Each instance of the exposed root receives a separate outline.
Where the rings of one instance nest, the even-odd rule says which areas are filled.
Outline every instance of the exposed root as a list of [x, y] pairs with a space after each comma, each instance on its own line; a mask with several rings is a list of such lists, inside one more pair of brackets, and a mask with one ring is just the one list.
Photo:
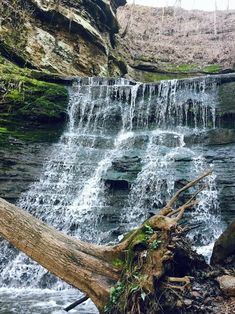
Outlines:
[[173, 285], [166, 283], [166, 287], [169, 288], [174, 289], [178, 289], [182, 291], [183, 292], [185, 292], [185, 290], [189, 290], [191, 285], [191, 279], [194, 277], [185, 276], [181, 278], [177, 277], [169, 277], [167, 278], [167, 282], [172, 283], [178, 283], [182, 284], [182, 283], [185, 285]]
[[[173, 206], [179, 198], [180, 195], [187, 190], [193, 186], [194, 186], [204, 178], [209, 175], [212, 174], [212, 170], [210, 170], [196, 179], [190, 182], [182, 188], [175, 193], [173, 197], [169, 200], [165, 207], [158, 213], [162, 215], [167, 215], [173, 211]], [[200, 191], [200, 189], [194, 196], [193, 198], [197, 197], [196, 196]]]
[[[122, 274], [118, 284], [114, 289], [113, 294], [106, 309], [106, 313], [118, 314], [159, 313], [164, 312], [165, 304], [160, 300], [166, 294], [171, 291], [174, 302], [182, 298], [185, 293], [190, 290], [192, 277], [188, 275], [194, 268], [194, 263], [198, 257], [184, 241], [183, 235], [186, 229], [178, 225], [183, 216], [186, 209], [193, 207], [197, 204], [197, 195], [206, 187], [204, 185], [198, 189], [186, 203], [175, 209], [173, 207], [181, 194], [199, 182], [211, 173], [210, 170], [178, 191], [158, 214], [153, 216], [142, 224], [139, 228], [133, 231], [119, 244], [113, 248], [118, 252], [126, 252], [123, 259], [124, 265], [122, 269]], [[184, 302], [178, 302], [184, 306]]]

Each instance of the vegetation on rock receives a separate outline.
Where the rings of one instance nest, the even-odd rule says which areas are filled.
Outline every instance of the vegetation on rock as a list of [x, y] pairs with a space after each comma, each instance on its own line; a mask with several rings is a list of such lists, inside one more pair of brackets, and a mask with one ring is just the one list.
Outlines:
[[0, 62], [0, 121], [2, 128], [0, 133], [8, 136], [11, 135], [19, 139], [20, 135], [16, 133], [22, 133], [22, 128], [25, 130], [49, 123], [60, 123], [65, 121], [67, 103], [68, 101], [68, 93], [67, 88], [61, 85], [38, 80], [34, 78], [35, 72], [27, 68], [21, 68], [8, 61], [1, 57]]
[[[84, 0], [72, 1], [68, 0], [64, 1], [51, 0], [46, 2], [41, 0], [37, 1], [32, 1], [14, 0], [16, 1], [3, 0], [0, 10], [1, 15], [0, 32], [0, 53], [11, 61], [23, 66], [45, 71], [55, 72], [66, 75], [87, 76], [101, 75], [106, 76], [119, 75], [123, 75], [123, 65], [115, 55], [114, 50], [116, 42], [115, 35], [118, 31], [118, 23], [115, 15], [117, 7], [126, 3], [125, 0], [120, 1], [116, 0], [110, 1], [100, 0], [94, 1]], [[114, 70], [110, 63], [114, 63]]]

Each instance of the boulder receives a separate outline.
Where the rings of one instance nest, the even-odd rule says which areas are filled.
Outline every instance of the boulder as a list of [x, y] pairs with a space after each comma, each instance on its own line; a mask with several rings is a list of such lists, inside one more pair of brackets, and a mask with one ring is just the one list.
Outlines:
[[235, 254], [235, 218], [217, 240], [214, 245], [213, 251], [211, 259], [211, 264], [213, 265], [218, 264], [222, 264], [224, 263], [226, 258], [234, 254]]
[[229, 296], [235, 296], [235, 276], [225, 275], [222, 276], [217, 278], [217, 280], [220, 286], [220, 288], [223, 292], [225, 294]]

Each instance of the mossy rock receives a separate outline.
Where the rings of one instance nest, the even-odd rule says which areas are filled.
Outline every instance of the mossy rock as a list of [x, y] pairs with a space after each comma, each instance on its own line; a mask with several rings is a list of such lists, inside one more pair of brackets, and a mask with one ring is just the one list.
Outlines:
[[65, 120], [65, 113], [68, 97], [68, 91], [64, 86], [35, 79], [31, 77], [31, 70], [26, 68], [20, 68], [13, 64], [5, 60], [1, 56], [0, 69], [1, 78], [0, 81], [0, 85], [6, 92], [0, 99], [0, 109], [1, 113], [7, 113], [12, 115], [7, 118], [13, 120], [18, 120], [24, 118], [31, 121], [42, 123], [59, 122]]
[[[42, 126], [37, 128], [33, 127], [22, 127], [19, 123], [19, 125], [14, 124], [10, 125], [9, 123], [7, 127], [0, 127], [0, 146], [3, 147], [5, 146], [9, 148], [9, 145], [21, 145], [27, 142], [34, 143], [40, 143], [44, 142], [49, 143], [53, 143], [57, 141], [63, 130], [63, 125], [54, 123], [54, 124]], [[0, 123], [2, 122], [0, 118]]]
[[151, 72], [135, 70], [132, 75], [136, 80], [148, 83], [149, 82], [155, 82], [165, 80], [180, 79], [187, 78], [193, 76], [186, 73], [180, 72], [176, 74], [177, 73], [163, 73]]
[[7, 113], [11, 112], [14, 118], [19, 119], [23, 118], [23, 117], [33, 121], [48, 123], [55, 121], [56, 122], [63, 121], [65, 118], [65, 114], [68, 97], [68, 93], [66, 88], [62, 86], [56, 84], [43, 82], [32, 79], [26, 79], [24, 78], [18, 82], [24, 82], [19, 89], [19, 87], [8, 91], [7, 95], [4, 98], [2, 105]]
[[[149, 62], [149, 70], [139, 69], [132, 69], [131, 76], [140, 81], [147, 82], [152, 82], [164, 80], [181, 79], [192, 77], [204, 74], [214, 74], [222, 72], [222, 66], [218, 64], [210, 64], [203, 67], [199, 65], [195, 64], [175, 64], [165, 63], [159, 64], [159, 69], [151, 70], [151, 62]], [[154, 64], [152, 66], [154, 69]]]
[[181, 73], [193, 73], [198, 71], [198, 66], [195, 64], [178, 64], [180, 65], [172, 64], [168, 64], [166, 68], [166, 69], [168, 72]]
[[214, 65], [209, 65], [203, 68], [203, 72], [208, 73], [220, 73], [222, 69], [222, 66], [218, 64], [212, 64]]
[[[32, 70], [25, 68], [21, 68], [7, 61], [2, 56], [0, 59], [0, 128], [6, 132], [0, 131], [1, 140], [2, 138], [11, 136], [20, 139], [29, 140], [38, 137], [33, 131], [46, 126], [50, 129], [53, 125], [65, 122], [66, 118], [66, 111], [68, 100], [68, 91], [65, 86], [40, 80], [33, 78]], [[29, 136], [23, 136], [28, 130], [31, 135]]]

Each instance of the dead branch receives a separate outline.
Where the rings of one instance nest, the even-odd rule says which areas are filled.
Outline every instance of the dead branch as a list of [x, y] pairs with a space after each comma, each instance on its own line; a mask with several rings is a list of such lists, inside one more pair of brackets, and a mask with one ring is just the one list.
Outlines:
[[[190, 182], [182, 188], [176, 192], [172, 198], [171, 198], [163, 209], [161, 209], [160, 214], [166, 215], [172, 211], [173, 211], [172, 207], [182, 193], [187, 190], [191, 187], [194, 186], [204, 178], [208, 176], [212, 173], [212, 170], [210, 170], [196, 179]], [[197, 194], [196, 195], [201, 191], [199, 190]]]

